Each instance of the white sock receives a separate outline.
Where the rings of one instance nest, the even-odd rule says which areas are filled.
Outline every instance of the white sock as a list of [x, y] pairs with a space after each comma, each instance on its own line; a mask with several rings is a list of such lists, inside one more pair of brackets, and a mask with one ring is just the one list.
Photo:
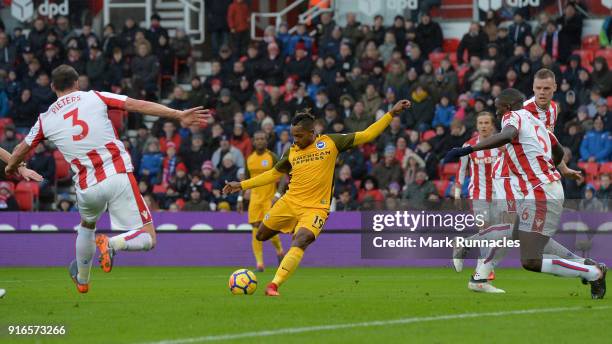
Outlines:
[[109, 239], [109, 246], [113, 249], [117, 251], [125, 250], [126, 251], [147, 251], [151, 248], [153, 243], [151, 235], [147, 232], [143, 230], [132, 230], [113, 237]]
[[578, 263], [563, 259], [542, 259], [542, 265], [541, 272], [551, 274], [562, 277], [580, 277], [590, 281], [598, 280], [600, 270], [595, 266]]
[[491, 248], [488, 254], [483, 258], [479, 259], [473, 278], [476, 280], [486, 280], [492, 271], [505, 256], [507, 252], [507, 248], [502, 247]]
[[95, 229], [89, 229], [79, 225], [77, 230], [76, 249], [76, 256], [78, 271], [77, 279], [79, 283], [85, 284], [89, 282], [89, 277], [93, 258], [96, 250], [95, 239]]
[[555, 257], [550, 257], [551, 259], [557, 257], [569, 260], [573, 262], [584, 263], [584, 258], [579, 256], [575, 254], [565, 247], [558, 242], [551, 238], [550, 238], [543, 250], [544, 257], [551, 256], [557, 256]]

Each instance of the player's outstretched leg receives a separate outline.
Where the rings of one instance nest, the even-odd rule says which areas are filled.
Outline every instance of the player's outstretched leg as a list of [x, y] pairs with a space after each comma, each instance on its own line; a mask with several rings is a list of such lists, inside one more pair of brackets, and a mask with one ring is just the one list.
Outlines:
[[278, 288], [293, 274], [298, 267], [302, 259], [305, 250], [316, 238], [313, 232], [305, 228], [299, 228], [296, 232], [293, 239], [291, 247], [281, 262], [279, 266], [272, 282], [267, 285], [265, 293], [268, 296], [279, 296]]
[[86, 293], [88, 289], [88, 285], [92, 263], [96, 248], [95, 241], [95, 223], [89, 223], [83, 222], [77, 227], [76, 252], [76, 260], [72, 262], [70, 269], [71, 276], [77, 285], [78, 292]]
[[541, 234], [532, 232], [519, 231], [519, 237], [521, 245], [521, 261], [524, 268], [531, 271], [550, 274], [561, 277], [576, 277], [587, 280], [591, 285], [591, 295], [593, 299], [599, 299], [603, 298], [606, 292], [606, 285], [605, 280], [607, 269], [605, 264], [589, 265], [560, 258], [556, 259], [544, 258], [542, 252], [544, 247], [547, 243], [549, 238]]
[[117, 251], [148, 251], [154, 248], [156, 241], [156, 236], [154, 227], [152, 223], [148, 223], [139, 230], [132, 230], [110, 238], [104, 235], [98, 235], [96, 238], [96, 244], [100, 252], [100, 263], [104, 272], [111, 272], [113, 265], [113, 259]]
[[259, 224], [258, 222], [257, 224], [253, 224], [252, 237], [252, 249], [256, 262], [256, 269], [259, 273], [264, 271], [263, 248], [263, 242], [258, 240], [257, 239], [257, 235]]

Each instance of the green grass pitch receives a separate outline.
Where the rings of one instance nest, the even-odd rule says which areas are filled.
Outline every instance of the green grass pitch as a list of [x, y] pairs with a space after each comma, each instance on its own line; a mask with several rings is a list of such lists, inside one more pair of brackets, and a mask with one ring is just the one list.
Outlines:
[[[212, 268], [142, 268], [118, 266], [108, 275], [95, 268], [89, 294], [78, 295], [64, 268], [0, 268], [0, 287], [8, 291], [0, 302], [0, 343], [154, 343], [165, 341], [170, 344], [208, 342], [275, 343], [360, 343], [373, 341], [399, 343], [539, 343], [612, 342], [612, 304], [609, 300], [590, 300], [589, 288], [575, 279], [563, 279], [512, 269], [498, 269], [496, 285], [508, 292], [502, 295], [477, 294], [467, 290], [468, 271], [458, 274], [448, 268], [301, 268], [281, 289], [281, 298], [265, 298], [262, 291], [273, 275], [274, 268], [258, 274], [259, 288], [253, 296], [232, 296], [228, 290], [227, 281], [230, 273], [238, 267]], [[20, 337], [7, 335], [7, 325], [48, 324], [65, 325], [68, 333], [61, 337]]]

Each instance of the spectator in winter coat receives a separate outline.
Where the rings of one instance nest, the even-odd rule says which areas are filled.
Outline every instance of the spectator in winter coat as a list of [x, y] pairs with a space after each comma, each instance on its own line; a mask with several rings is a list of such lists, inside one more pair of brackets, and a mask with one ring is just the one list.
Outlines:
[[581, 14], [578, 14], [574, 4], [568, 3], [565, 7], [563, 16], [557, 19], [557, 23], [561, 28], [559, 32], [559, 62], [566, 63], [573, 50], [580, 49], [583, 23], [583, 19]]
[[434, 118], [432, 122], [432, 127], [437, 127], [435, 126], [441, 125], [448, 129], [454, 117], [455, 112], [455, 108], [451, 103], [450, 105], [450, 100], [448, 95], [443, 95], [440, 100], [439, 104], [436, 105], [435, 113]]
[[138, 54], [133, 58], [131, 63], [132, 77], [132, 84], [138, 91], [143, 90], [147, 92], [155, 92], [157, 89], [157, 80], [159, 73], [159, 62], [156, 56], [150, 54], [150, 47], [146, 44], [142, 43], [138, 45], [137, 52]]
[[390, 145], [385, 148], [383, 161], [376, 166], [373, 170], [371, 174], [377, 181], [379, 185], [383, 185], [385, 187], [393, 182], [401, 183], [402, 175], [400, 164], [395, 158], [396, 152], [395, 146]]
[[423, 202], [428, 198], [429, 194], [436, 193], [436, 189], [433, 183], [428, 180], [428, 176], [424, 169], [419, 169], [415, 175], [413, 183], [406, 185], [404, 189], [403, 195], [403, 199], [411, 201], [411, 206], [415, 207], [419, 207], [423, 206]]
[[416, 42], [419, 46], [425, 56], [429, 56], [430, 53], [434, 51], [442, 48], [443, 38], [442, 30], [439, 24], [431, 20], [431, 16], [425, 12], [421, 17], [419, 25], [416, 28]]
[[474, 56], [483, 57], [486, 50], [486, 44], [484, 43], [488, 41], [486, 34], [481, 31], [480, 26], [478, 22], [474, 22], [470, 24], [468, 33], [465, 34], [461, 40], [459, 46], [457, 50], [457, 62], [462, 65], [465, 61], [463, 57], [465, 51], [467, 50], [468, 56]]
[[23, 89], [19, 98], [14, 104], [12, 112], [10, 116], [13, 120], [14, 123], [17, 128], [17, 133], [27, 133], [37, 120], [39, 112], [38, 111], [38, 105], [32, 98], [32, 92], [28, 89]]
[[593, 125], [593, 130], [586, 133], [580, 147], [580, 161], [597, 162], [604, 162], [609, 161], [612, 150], [612, 137], [608, 131], [604, 131], [604, 124], [601, 117], [597, 116], [594, 120]]
[[[233, 158], [233, 164], [237, 166], [237, 168], [243, 168], [245, 164], [244, 157], [239, 149], [235, 147], [231, 146], [229, 140], [227, 136], [223, 135], [220, 140], [220, 145], [218, 149], [213, 153], [212, 158], [212, 163], [216, 168], [220, 168], [222, 159], [226, 154], [230, 154]], [[235, 179], [235, 175], [234, 177], [229, 180]]]
[[160, 176], [162, 169], [163, 156], [160, 152], [159, 148], [159, 144], [157, 139], [150, 139], [146, 149], [141, 159], [140, 167], [139, 172], [140, 179], [146, 181], [150, 185], [154, 185], [160, 183]]

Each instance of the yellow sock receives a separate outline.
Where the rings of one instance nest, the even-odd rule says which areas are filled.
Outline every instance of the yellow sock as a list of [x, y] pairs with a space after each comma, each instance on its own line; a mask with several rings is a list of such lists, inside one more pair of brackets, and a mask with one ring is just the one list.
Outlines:
[[257, 229], [253, 229], [252, 234], [252, 248], [254, 256], [256, 260], [257, 265], [263, 265], [263, 242], [257, 240], [256, 237]]
[[278, 269], [272, 282], [278, 286], [279, 286], [287, 280], [297, 268], [303, 256], [304, 252], [301, 248], [295, 247], [291, 247], [287, 253], [284, 257]]
[[280, 255], [283, 251], [282, 243], [280, 239], [279, 235], [275, 235], [271, 240], [272, 245], [275, 247], [277, 255]]

